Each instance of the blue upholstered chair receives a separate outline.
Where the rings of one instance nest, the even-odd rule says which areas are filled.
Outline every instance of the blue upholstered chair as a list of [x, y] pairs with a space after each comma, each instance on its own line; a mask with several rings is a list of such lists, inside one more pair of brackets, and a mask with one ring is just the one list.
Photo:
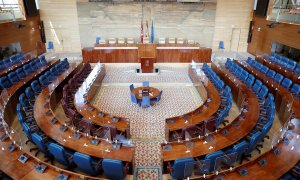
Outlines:
[[135, 103], [136, 104], [140, 104], [140, 102], [136, 97], [134, 93], [130, 93], [131, 98], [131, 102]]
[[16, 72], [11, 72], [8, 74], [8, 78], [12, 84], [14, 84], [20, 81], [19, 80], [19, 79]]
[[102, 168], [106, 177], [107, 178], [115, 180], [119, 180], [124, 179], [128, 171], [128, 164], [124, 165], [124, 163], [123, 162], [119, 160], [109, 159], [103, 159], [102, 164]]
[[161, 90], [159, 94], [156, 98], [153, 99], [153, 102], [159, 102], [161, 98], [163, 91]]
[[240, 159], [240, 163], [242, 162], [242, 158], [244, 154], [248, 148], [249, 145], [247, 141], [245, 140], [244, 140], [240, 142], [239, 143], [234, 145], [232, 148], [227, 151], [226, 150], [226, 154], [233, 153], [237, 153], [237, 159]]
[[12, 85], [8, 78], [6, 77], [8, 76], [4, 76], [0, 78], [0, 83], [1, 89], [10, 88]]
[[100, 42], [101, 38], [100, 37], [96, 37], [96, 44], [100, 44]]
[[141, 106], [147, 108], [145, 107], [150, 107], [151, 106], [150, 97], [151, 96], [143, 96], [142, 99]]
[[195, 163], [195, 161], [194, 159], [190, 157], [191, 158], [182, 158], [176, 159], [173, 163], [169, 163], [168, 167], [170, 174], [171, 175], [173, 179], [183, 179], [189, 177], [187, 176], [191, 176], [191, 174], [189, 175], [185, 173], [185, 168], [187, 164], [191, 164]]
[[102, 160], [99, 160], [91, 157], [91, 156], [77, 152], [75, 152], [73, 156], [73, 160], [76, 165], [77, 165], [77, 169], [78, 169], [92, 176], [98, 176], [102, 171]]
[[295, 97], [299, 99], [300, 93], [300, 85], [298, 84], [293, 84], [293, 85], [290, 91]]
[[224, 41], [220, 41], [219, 44], [219, 50], [224, 49], [225, 49]]
[[32, 111], [33, 109], [32, 104], [30, 104], [30, 102], [26, 97], [24, 93], [22, 93], [19, 97], [19, 101], [21, 105], [25, 111]]
[[40, 151], [44, 153], [45, 155], [45, 157], [47, 157], [51, 159], [51, 163], [53, 160], [53, 158], [50, 153], [48, 149], [47, 143], [48, 145], [48, 141], [47, 136], [46, 138], [44, 134], [43, 136], [38, 134], [39, 133], [33, 133], [31, 137], [32, 137], [32, 140], [34, 144], [38, 147], [39, 151], [36, 152], [35, 156], [37, 156], [37, 155]]
[[55, 160], [64, 165], [68, 167], [68, 168], [72, 168], [73, 167], [73, 163], [71, 159], [72, 159], [73, 153], [72, 151], [66, 149], [62, 146], [57, 144], [58, 143], [50, 143], [48, 146], [48, 148], [50, 152], [53, 156], [55, 159]]
[[48, 64], [44, 55], [42, 55], [38, 57], [42, 65], [44, 66]]
[[28, 75], [30, 74], [33, 73], [33, 70], [29, 64], [24, 64], [26, 65], [22, 66], [23, 69], [27, 76]]
[[270, 69], [267, 73], [266, 76], [270, 78], [274, 78], [276, 74], [276, 72], [275, 71]]
[[224, 156], [224, 155], [223, 151], [219, 150], [220, 151], [216, 151], [212, 153], [208, 154], [205, 156], [205, 160], [210, 160], [210, 172], [214, 171], [215, 166], [215, 162], [218, 157]]
[[245, 83], [248, 88], [251, 88], [255, 80], [254, 76], [250, 74], [249, 75]]
[[143, 84], [144, 87], [149, 87], [149, 81], [144, 81]]
[[53, 50], [54, 50], [54, 45], [52, 41], [49, 41], [48, 44], [48, 48], [46, 49]]
[[26, 96], [29, 100], [31, 104], [34, 104], [35, 100], [35, 95], [30, 86], [25, 89], [25, 94]]
[[297, 64], [296, 68], [294, 69], [294, 73], [298, 74], [299, 76], [300, 72], [300, 64]]
[[23, 79], [27, 76], [26, 75], [22, 68], [18, 68], [16, 71], [17, 75], [19, 79]]
[[35, 80], [31, 83], [31, 87], [34, 92], [36, 96], [41, 93], [42, 89], [42, 88], [38, 82], [39, 81]]
[[273, 79], [274, 79], [274, 81], [278, 82], [276, 83], [281, 83], [281, 82], [283, 79], [284, 78], [283, 75], [282, 75], [279, 73], [277, 73]]
[[257, 93], [257, 97], [258, 97], [260, 101], [264, 100], [264, 99], [268, 93], [268, 88], [264, 85], [263, 85], [260, 90], [258, 94]]
[[132, 83], [130, 86], [130, 90], [131, 92], [134, 88], [134, 85]]
[[284, 88], [289, 89], [291, 86], [293, 82], [288, 78], [284, 78], [282, 82], [281, 83], [281, 84]]
[[258, 93], [260, 90], [262, 86], [262, 82], [259, 80], [257, 78], [252, 88], [252, 90], [255, 94], [259, 94]]
[[245, 153], [245, 154], [247, 157], [251, 157], [251, 155], [252, 151], [256, 148], [257, 144], [262, 141], [263, 136], [262, 132], [258, 131], [256, 132], [250, 136], [248, 149], [247, 150]]

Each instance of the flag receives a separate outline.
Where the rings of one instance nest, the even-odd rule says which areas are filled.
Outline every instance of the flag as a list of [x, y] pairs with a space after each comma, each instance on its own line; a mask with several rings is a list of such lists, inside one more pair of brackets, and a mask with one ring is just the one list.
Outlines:
[[154, 43], [154, 28], [153, 21], [152, 19], [151, 32], [151, 43]]
[[143, 31], [143, 20], [141, 20], [141, 34], [140, 35], [141, 43], [143, 43], [144, 34], [143, 33], [144, 29]]
[[146, 20], [146, 28], [145, 37], [148, 38], [149, 38], [149, 31], [148, 24], [148, 20]]

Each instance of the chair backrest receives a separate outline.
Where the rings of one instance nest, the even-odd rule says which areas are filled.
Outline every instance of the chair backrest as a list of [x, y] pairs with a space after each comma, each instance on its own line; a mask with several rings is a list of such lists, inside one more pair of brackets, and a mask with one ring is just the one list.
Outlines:
[[37, 58], [39, 58], [42, 65], [46, 65], [47, 63], [47, 61], [44, 55], [42, 55]]
[[141, 105], [144, 107], [150, 107], [151, 103], [150, 105], [150, 96], [144, 96], [142, 97], [142, 101]]
[[137, 105], [138, 101], [134, 93], [130, 93], [131, 98], [131, 102], [136, 103]]
[[28, 99], [33, 100], [35, 99], [35, 96], [30, 86], [25, 89], [25, 93]]
[[54, 49], [54, 45], [52, 41], [49, 41], [48, 44], [48, 49], [52, 49], [53, 50]]
[[296, 74], [300, 74], [300, 64], [297, 64], [296, 69], [295, 67], [294, 71]]
[[185, 168], [187, 164], [191, 164], [195, 163], [195, 160], [193, 158], [189, 157], [187, 158], [180, 158], [175, 160], [172, 166], [172, 170], [171, 175], [173, 179], [183, 179], [188, 177], [188, 174], [185, 173]]
[[134, 88], [134, 85], [132, 83], [130, 86], [130, 90], [131, 92]]
[[26, 74], [27, 75], [31, 74], [33, 71], [30, 65], [28, 64], [26, 64], [22, 67], [23, 69]]
[[39, 94], [39, 93], [42, 89], [40, 85], [37, 80], [35, 80], [31, 83], [31, 87], [34, 92], [36, 95]]
[[96, 168], [96, 166], [97, 160], [94, 160], [88, 155], [77, 152], [75, 152], [73, 156], [73, 160], [75, 164], [76, 164], [78, 169], [90, 175], [95, 176], [99, 175], [101, 171], [100, 165], [99, 168]]
[[8, 88], [12, 86], [11, 82], [8, 80], [7, 76], [4, 76], [0, 78], [0, 85], [4, 90], [4, 88]]
[[31, 105], [30, 104], [24, 93], [22, 93], [19, 97], [19, 101], [23, 107], [27, 107]]
[[269, 68], [265, 66], [262, 66], [261, 70], [259, 71], [262, 72], [264, 74], [266, 74], [269, 70]]
[[103, 159], [102, 163], [102, 167], [106, 178], [113, 179], [124, 179], [126, 175], [125, 170], [124, 172], [124, 167], [123, 162], [119, 160], [109, 159]]
[[210, 172], [214, 171], [215, 166], [215, 162], [218, 157], [224, 156], [224, 155], [223, 151], [219, 150], [220, 151], [216, 151], [212, 153], [208, 154], [205, 156], [205, 160], [210, 160]]
[[259, 80], [257, 78], [252, 88], [252, 90], [256, 93], [258, 93], [262, 86], [262, 82]]
[[298, 95], [300, 92], [300, 85], [298, 84], [293, 84], [293, 85], [291, 89], [291, 93]]
[[275, 76], [276, 72], [275, 71], [270, 69], [267, 73], [266, 76], [272, 78]]
[[279, 83], [281, 83], [281, 82], [283, 79], [284, 78], [283, 75], [282, 75], [279, 73], [277, 73], [274, 78], [275, 81]]
[[250, 137], [249, 146], [246, 152], [245, 153], [246, 155], [251, 154], [252, 151], [256, 146], [262, 139], [262, 134], [263, 136], [262, 132], [258, 131], [256, 132]]
[[225, 49], [224, 42], [225, 41], [220, 41], [219, 44], [219, 49]]
[[252, 86], [255, 80], [254, 76], [250, 74], [249, 75], [245, 83], [249, 89], [251, 86]]
[[54, 156], [55, 160], [64, 165], [68, 166], [70, 165], [70, 161], [66, 155], [64, 147], [55, 143], [50, 143], [48, 147], [49, 150], [52, 155]]
[[149, 81], [144, 81], [143, 84], [143, 86], [148, 87], [149, 87]]
[[159, 94], [156, 98], [157, 103], [159, 101], [160, 101], [163, 91], [161, 90]]
[[237, 144], [233, 146], [232, 151], [237, 153], [239, 158], [241, 157], [241, 155], [245, 153], [248, 148], [249, 145], [247, 141], [244, 140], [242, 141]]
[[268, 93], [268, 89], [264, 84], [261, 89], [258, 94], [258, 95], [260, 98], [264, 98]]
[[19, 79], [16, 72], [11, 72], [8, 74], [8, 78], [12, 84], [19, 82]]
[[269, 131], [271, 128], [273, 124], [273, 120], [268, 121], [263, 127], [262, 130], [261, 130], [263, 138], [265, 135], [266, 137], [266, 135]]
[[22, 68], [18, 68], [16, 71], [17, 75], [19, 79], [22, 79], [26, 77], [26, 75]]
[[36, 133], [33, 133], [31, 136], [33, 142], [39, 149], [41, 151], [44, 153], [48, 153], [48, 149], [42, 137]]
[[96, 44], [100, 44], [100, 42], [101, 38], [100, 37], [96, 37]]
[[282, 86], [288, 89], [291, 87], [292, 83], [292, 81], [288, 78], [284, 78], [284, 79], [281, 84]]
[[294, 70], [297, 64], [295, 61], [291, 60], [289, 60], [286, 66], [289, 70]]

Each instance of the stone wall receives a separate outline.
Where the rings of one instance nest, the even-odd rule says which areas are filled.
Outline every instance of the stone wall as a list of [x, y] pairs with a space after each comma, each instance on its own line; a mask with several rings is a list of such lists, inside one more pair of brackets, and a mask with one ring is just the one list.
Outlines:
[[178, 3], [134, 3], [130, 2], [124, 3], [84, 2], [79, 1], [77, 4], [77, 10], [81, 43], [81, 47], [88, 47], [93, 45], [97, 36], [101, 37], [103, 39], [127, 37], [133, 38], [138, 42], [140, 38], [141, 19], [144, 18], [144, 30], [146, 33], [146, 20], [148, 20], [149, 34], [151, 34], [151, 21], [154, 20], [154, 29], [155, 41], [157, 42], [159, 37], [180, 37], [186, 39], [192, 39], [199, 43], [201, 46], [208, 47], [212, 46], [215, 24], [216, 3], [190, 3], [186, 4]]

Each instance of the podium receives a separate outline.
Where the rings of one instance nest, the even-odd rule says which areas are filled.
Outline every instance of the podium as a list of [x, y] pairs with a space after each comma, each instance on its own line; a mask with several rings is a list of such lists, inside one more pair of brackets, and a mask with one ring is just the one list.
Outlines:
[[141, 67], [142, 73], [152, 73], [154, 72], [154, 68], [155, 58], [153, 57], [141, 57], [140, 63], [141, 61]]

